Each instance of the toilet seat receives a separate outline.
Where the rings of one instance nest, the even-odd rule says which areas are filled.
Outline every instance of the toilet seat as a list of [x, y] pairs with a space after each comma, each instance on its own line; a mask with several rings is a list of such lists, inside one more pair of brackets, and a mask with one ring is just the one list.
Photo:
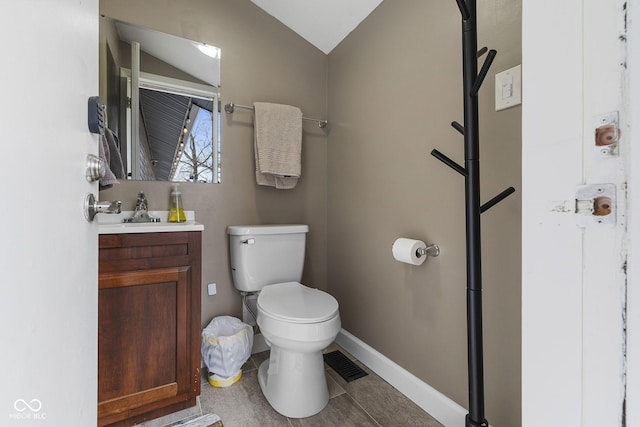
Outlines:
[[321, 323], [333, 318], [338, 315], [338, 301], [329, 294], [317, 289], [310, 288], [297, 282], [287, 282], [265, 286], [259, 294], [257, 301], [258, 308], [263, 314], [278, 320], [291, 323], [306, 324]]

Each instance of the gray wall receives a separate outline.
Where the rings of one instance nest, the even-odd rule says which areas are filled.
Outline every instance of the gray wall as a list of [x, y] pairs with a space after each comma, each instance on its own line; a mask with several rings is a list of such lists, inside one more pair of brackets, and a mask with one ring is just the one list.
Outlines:
[[[222, 101], [246, 104], [261, 100], [298, 105], [307, 116], [328, 117], [331, 122], [326, 132], [306, 123], [303, 148], [303, 177], [294, 191], [282, 191], [255, 185], [251, 117], [245, 110], [223, 117], [222, 185], [182, 185], [184, 203], [206, 227], [203, 240], [203, 283], [218, 282], [218, 296], [208, 297], [203, 286], [203, 323], [220, 314], [240, 315], [240, 301], [229, 276], [225, 227], [230, 224], [302, 222], [311, 225], [303, 282], [329, 291], [339, 300], [344, 328], [463, 406], [467, 405], [465, 257], [463, 178], [428, 154], [435, 147], [463, 164], [462, 137], [448, 125], [453, 120], [462, 121], [460, 16], [454, 1], [386, 0], [327, 57], [247, 0], [156, 1], [147, 9], [144, 1], [112, 0], [101, 2], [101, 12], [109, 16], [222, 47]], [[495, 426], [520, 426], [520, 196], [518, 192], [482, 216], [486, 403], [488, 420]], [[482, 200], [487, 200], [511, 184], [520, 191], [521, 107], [496, 113], [493, 109], [493, 74], [521, 63], [520, 0], [493, 0], [480, 3], [479, 44], [498, 49], [498, 56], [480, 94]], [[168, 209], [169, 183], [126, 182], [100, 193], [102, 199], [122, 199], [125, 209], [132, 209], [139, 189], [146, 192], [152, 209]], [[395, 262], [391, 256], [391, 243], [401, 235], [439, 244], [442, 254], [417, 268]]]
[[[462, 136], [450, 127], [451, 120], [463, 121], [460, 16], [455, 1], [394, 0], [384, 2], [329, 55], [329, 118], [331, 125], [328, 156], [328, 290], [339, 299], [344, 328], [458, 403], [467, 406], [464, 182], [461, 176], [429, 155], [434, 147], [464, 165]], [[520, 426], [520, 196], [519, 192], [482, 215], [486, 405], [488, 420], [495, 426]], [[494, 74], [521, 63], [520, 0], [493, 0], [479, 3], [479, 45], [494, 48], [499, 53], [480, 93], [480, 120], [482, 200], [487, 200], [511, 185], [520, 191], [521, 107], [494, 112]], [[392, 242], [401, 235], [440, 245], [441, 255], [418, 267], [396, 262], [391, 255]]]
[[[255, 185], [252, 117], [249, 111], [238, 110], [232, 115], [222, 114], [222, 184], [181, 184], [184, 208], [196, 211], [196, 218], [206, 226], [203, 236], [203, 324], [208, 323], [214, 316], [225, 315], [241, 316], [240, 296], [233, 286], [229, 271], [226, 226], [236, 224], [289, 223], [305, 223], [310, 225], [304, 280], [310, 285], [326, 290], [326, 201], [327, 133], [310, 122], [303, 125], [303, 162], [302, 177], [294, 190], [280, 190]], [[299, 106], [306, 116], [327, 117], [327, 56], [247, 0], [194, 0], [186, 1], [164, 0], [108, 0], [100, 3], [100, 12], [110, 17], [220, 47], [222, 51], [221, 84], [222, 103], [250, 104], [256, 100]], [[145, 191], [151, 210], [168, 210], [171, 187], [167, 182], [123, 182], [99, 193], [102, 200], [122, 200], [124, 210], [133, 210], [138, 191]], [[206, 295], [206, 283], [217, 283], [217, 296]]]

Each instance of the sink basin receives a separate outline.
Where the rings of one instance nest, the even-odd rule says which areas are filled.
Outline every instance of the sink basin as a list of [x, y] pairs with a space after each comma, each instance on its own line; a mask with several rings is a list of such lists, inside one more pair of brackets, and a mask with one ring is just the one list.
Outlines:
[[149, 211], [152, 216], [160, 218], [161, 222], [149, 223], [124, 223], [123, 220], [129, 218], [133, 215], [133, 211], [124, 211], [119, 214], [101, 214], [96, 216], [98, 223], [99, 234], [145, 233], [166, 232], [197, 231], [203, 231], [205, 226], [195, 221], [195, 211], [185, 211], [187, 221], [182, 223], [167, 223], [168, 211]]

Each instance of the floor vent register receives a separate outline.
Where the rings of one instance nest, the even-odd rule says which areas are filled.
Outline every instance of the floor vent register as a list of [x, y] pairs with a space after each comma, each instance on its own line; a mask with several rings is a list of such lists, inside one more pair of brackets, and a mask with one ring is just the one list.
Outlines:
[[325, 363], [328, 365], [347, 382], [350, 382], [368, 375], [368, 374], [347, 357], [340, 351], [338, 350], [323, 355]]

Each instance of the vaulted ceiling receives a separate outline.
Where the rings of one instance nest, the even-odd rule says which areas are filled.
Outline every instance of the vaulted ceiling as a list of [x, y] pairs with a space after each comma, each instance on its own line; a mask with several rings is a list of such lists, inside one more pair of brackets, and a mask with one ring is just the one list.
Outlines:
[[383, 0], [250, 0], [255, 4], [290, 28], [319, 49], [327, 54], [336, 46], [372, 12]]

